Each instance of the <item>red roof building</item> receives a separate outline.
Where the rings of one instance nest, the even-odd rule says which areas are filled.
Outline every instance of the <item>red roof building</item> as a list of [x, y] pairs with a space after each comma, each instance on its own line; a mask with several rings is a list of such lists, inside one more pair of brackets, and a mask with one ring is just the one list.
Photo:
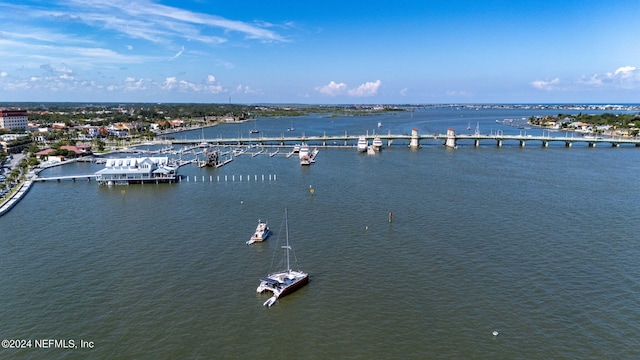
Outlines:
[[0, 109], [0, 127], [9, 130], [19, 129], [28, 130], [28, 121], [27, 110], [18, 110], [12, 109], [10, 110], [6, 109]]

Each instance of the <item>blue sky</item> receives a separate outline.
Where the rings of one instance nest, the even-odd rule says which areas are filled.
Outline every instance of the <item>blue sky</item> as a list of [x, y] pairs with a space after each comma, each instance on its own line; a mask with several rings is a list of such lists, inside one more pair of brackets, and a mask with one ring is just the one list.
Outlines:
[[531, 1], [431, 0], [406, 1], [354, 0], [311, 2], [302, 1], [110, 0], [21, 0], [18, 4], [0, 0], [0, 101], [143, 102], [365, 104], [424, 103], [538, 103], [546, 102], [607, 103], [640, 102], [640, 3], [636, 0]]

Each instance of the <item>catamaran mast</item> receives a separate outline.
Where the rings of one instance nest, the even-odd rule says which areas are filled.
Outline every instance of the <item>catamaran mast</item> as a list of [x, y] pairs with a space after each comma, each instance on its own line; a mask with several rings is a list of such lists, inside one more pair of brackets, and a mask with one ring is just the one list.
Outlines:
[[286, 249], [287, 273], [291, 271], [290, 267], [289, 252], [290, 247], [289, 244], [289, 237], [288, 218], [288, 212], [286, 208], [285, 209], [285, 224], [286, 242], [286, 246], [282, 247]]

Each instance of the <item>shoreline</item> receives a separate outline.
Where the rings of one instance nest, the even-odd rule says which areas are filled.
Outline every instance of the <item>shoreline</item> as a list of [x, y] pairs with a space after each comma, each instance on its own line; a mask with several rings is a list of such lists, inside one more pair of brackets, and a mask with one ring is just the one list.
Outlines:
[[28, 193], [32, 186], [33, 182], [30, 178], [21, 182], [17, 191], [13, 193], [10, 197], [4, 200], [0, 205], [0, 216], [2, 216], [8, 212]]

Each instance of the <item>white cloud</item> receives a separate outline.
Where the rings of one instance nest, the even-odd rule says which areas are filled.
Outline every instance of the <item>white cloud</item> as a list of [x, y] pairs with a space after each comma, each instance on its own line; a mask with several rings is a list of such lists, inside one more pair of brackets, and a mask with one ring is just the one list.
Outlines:
[[376, 95], [381, 83], [380, 79], [373, 82], [367, 82], [354, 89], [348, 89], [347, 84], [343, 83], [336, 83], [335, 81], [331, 81], [329, 84], [315, 88], [315, 90], [325, 95], [331, 96], [335, 96], [342, 95], [346, 94], [350, 96], [359, 97], [371, 96]]
[[556, 85], [560, 82], [559, 78], [555, 78], [552, 80], [537, 80], [532, 82], [531, 85], [535, 88], [541, 90], [551, 90]]
[[216, 79], [214, 75], [207, 75], [207, 76], [204, 81], [204, 84], [202, 88], [202, 91], [210, 93], [215, 94], [221, 93], [225, 91], [222, 85], [218, 83], [217, 83]]
[[196, 83], [185, 80], [180, 80], [175, 77], [167, 77], [164, 83], [159, 86], [160, 89], [170, 91], [177, 90], [182, 92], [205, 93], [211, 93], [216, 94], [224, 92], [225, 90], [222, 85], [217, 83], [213, 75], [208, 75], [203, 81], [202, 83]]
[[4, 72], [0, 72], [0, 77], [7, 77], [8, 75], [8, 73], [3, 71]]
[[[127, 91], [142, 91], [147, 90], [147, 86], [146, 85], [147, 81], [143, 79], [136, 79], [132, 77], [127, 77], [125, 80], [124, 90]], [[111, 87], [111, 91], [117, 90], [117, 87]]]
[[465, 91], [463, 90], [448, 90], [450, 91], [446, 91], [446, 95], [451, 96], [461, 96], [465, 97], [470, 95]]
[[161, 87], [162, 89], [169, 90], [173, 89], [177, 83], [177, 81], [176, 77], [170, 77], [166, 78], [164, 83]]
[[630, 66], [619, 67], [614, 73], [614, 76], [619, 76], [623, 78], [625, 78], [632, 77], [636, 71], [636, 67]]
[[640, 70], [633, 66], [622, 66], [611, 72], [607, 72], [603, 74], [594, 74], [587, 77], [582, 77], [579, 81], [579, 83], [593, 87], [614, 87], [628, 89], [636, 88], [640, 86]]
[[348, 86], [344, 83], [337, 83], [333, 81], [332, 81], [327, 85], [319, 87], [316, 87], [316, 90], [325, 95], [334, 96], [339, 95], [345, 92]]
[[367, 82], [361, 85], [357, 88], [348, 91], [348, 95], [355, 96], [361, 97], [370, 96], [376, 95], [381, 84], [381, 80], [377, 80], [374, 82]]
[[259, 94], [260, 92], [249, 87], [250, 86], [242, 85], [238, 85], [235, 90], [234, 92], [236, 93], [243, 94]]

